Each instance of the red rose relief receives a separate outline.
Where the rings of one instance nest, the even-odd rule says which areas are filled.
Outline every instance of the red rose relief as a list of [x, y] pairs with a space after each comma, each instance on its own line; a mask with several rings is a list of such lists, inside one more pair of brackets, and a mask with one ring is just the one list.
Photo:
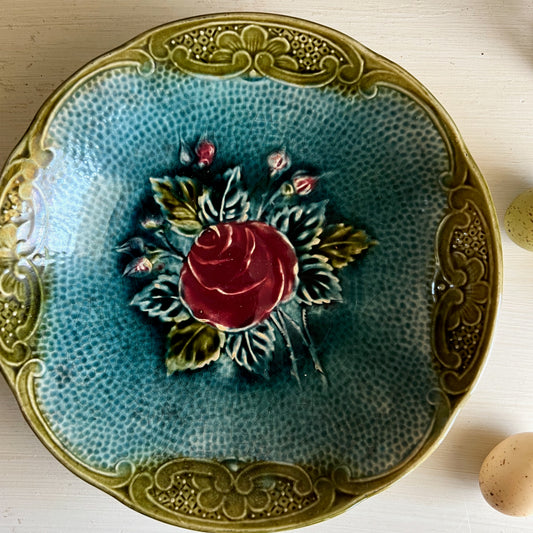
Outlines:
[[180, 297], [195, 318], [220, 329], [237, 330], [256, 325], [266, 319], [278, 304], [289, 299], [294, 290], [298, 266], [298, 262], [294, 249], [285, 236], [270, 225], [257, 221], [220, 223], [207, 229], [201, 233], [193, 245], [182, 268], [180, 279]]
[[320, 182], [320, 174], [294, 165], [288, 152], [281, 147], [266, 156], [265, 183], [257, 182], [251, 190], [240, 165], [220, 171], [222, 161], [215, 161], [219, 152], [213, 140], [203, 137], [194, 145], [181, 141], [179, 153], [180, 173], [175, 176], [149, 177], [157, 208], [140, 221], [145, 234], [130, 239], [116, 249], [130, 257], [122, 275], [151, 280], [129, 302], [152, 318], [158, 318], [167, 329], [166, 364], [168, 374], [202, 368], [226, 356], [244, 370], [267, 378], [277, 350], [283, 350], [290, 359], [292, 376], [299, 382], [299, 367], [308, 356], [326, 385], [327, 381], [309, 329], [307, 311], [313, 307], [342, 301], [341, 279], [338, 273], [375, 243], [365, 232], [345, 223], [329, 223], [325, 200], [313, 194]]

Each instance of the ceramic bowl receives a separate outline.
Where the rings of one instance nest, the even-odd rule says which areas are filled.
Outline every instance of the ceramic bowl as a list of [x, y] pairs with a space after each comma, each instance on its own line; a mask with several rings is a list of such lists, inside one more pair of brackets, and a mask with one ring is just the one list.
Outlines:
[[172, 524], [204, 531], [271, 531], [311, 524], [336, 514], [381, 490], [418, 464], [437, 446], [475, 383], [485, 360], [495, 321], [501, 281], [500, 243], [495, 214], [487, 187], [449, 117], [424, 87], [399, 67], [346, 36], [313, 23], [275, 15], [231, 13], [179, 21], [149, 31], [82, 68], [47, 100], [4, 168], [1, 179], [0, 366], [32, 428], [53, 454], [74, 473], [140, 512]]

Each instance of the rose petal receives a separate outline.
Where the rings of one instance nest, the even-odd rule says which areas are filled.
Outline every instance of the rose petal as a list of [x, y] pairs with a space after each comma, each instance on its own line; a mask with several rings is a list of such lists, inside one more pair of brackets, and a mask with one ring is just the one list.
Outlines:
[[290, 297], [294, 290], [298, 262], [294, 249], [288, 240], [275, 228], [262, 222], [254, 221], [221, 223], [204, 231], [193, 245], [181, 272], [180, 285], [180, 295], [183, 301], [197, 319], [208, 323], [220, 329], [238, 330], [259, 323], [269, 316], [276, 305]]

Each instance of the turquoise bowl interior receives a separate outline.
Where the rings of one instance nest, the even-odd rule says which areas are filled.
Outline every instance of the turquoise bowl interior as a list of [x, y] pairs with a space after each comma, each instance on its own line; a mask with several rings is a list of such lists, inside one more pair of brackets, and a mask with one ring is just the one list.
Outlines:
[[[493, 333], [502, 282], [499, 231], [488, 188], [451, 120], [432, 95], [405, 71], [346, 36], [312, 23], [275, 15], [231, 13], [175, 22], [149, 31], [85, 66], [47, 100], [0, 175], [0, 367], [32, 428], [54, 455], [76, 474], [136, 510], [168, 523], [203, 531], [259, 533], [307, 525], [328, 518], [383, 489], [420, 463], [440, 442], [481, 373]], [[261, 287], [241, 307], [254, 303], [262, 322], [213, 319], [208, 290], [231, 287], [224, 295], [244, 294], [228, 271], [204, 283], [200, 307], [191, 289], [203, 236], [228, 226], [256, 248], [238, 249], [235, 256], [251, 258], [236, 274], [239, 280], [263, 276]], [[188, 317], [163, 321], [142, 311], [147, 287], [166, 294]], [[137, 256], [123, 253], [138, 235], [160, 240], [174, 258], [158, 271], [163, 256], [136, 240]], [[272, 357], [265, 376], [245, 369], [252, 354]], [[210, 218], [208, 201], [216, 202], [216, 183], [225, 185], [218, 214]], [[198, 151], [202, 142], [216, 153], [201, 169]], [[292, 166], [274, 170], [273, 160], [286, 161], [289, 154]], [[302, 303], [311, 283], [319, 296]], [[150, 277], [131, 276], [138, 269], [151, 270]], [[237, 238], [220, 252], [225, 261]], [[230, 203], [239, 216], [228, 219]], [[226, 306], [226, 319], [239, 306]], [[214, 269], [211, 258], [200, 268]], [[354, 240], [335, 241], [343, 233]], [[277, 199], [265, 200], [276, 189]]]
[[[263, 79], [215, 80], [189, 77], [162, 67], [143, 77], [133, 67], [123, 67], [99, 74], [80, 86], [62, 102], [51, 121], [43, 144], [54, 151], [53, 162], [39, 173], [34, 189], [46, 211], [48, 231], [43, 237], [47, 254], [45, 314], [37, 336], [48, 370], [37, 383], [37, 402], [64, 446], [89, 465], [108, 469], [125, 457], [139, 464], [156, 464], [176, 455], [244, 460], [270, 460], [308, 465], [323, 474], [343, 464], [356, 476], [373, 476], [399, 463], [418, 446], [430, 426], [435, 408], [428, 400], [436, 385], [430, 342], [431, 281], [435, 268], [434, 237], [447, 202], [439, 177], [449, 169], [448, 153], [438, 130], [422, 107], [397, 90], [382, 87], [376, 96], [346, 98], [331, 90], [308, 90]], [[218, 149], [216, 163], [221, 169], [241, 164], [244, 179], [252, 185], [267, 176], [266, 155], [283, 146], [295, 160], [318, 170], [323, 175], [315, 198], [328, 199], [328, 219], [361, 226], [380, 242], [363, 259], [340, 272], [344, 301], [309, 310], [310, 328], [330, 384], [324, 388], [310, 361], [302, 357], [302, 388], [297, 387], [282, 357], [270, 380], [256, 379], [236, 370], [226, 357], [205, 369], [167, 376], [164, 360], [165, 336], [158, 323], [128, 304], [143, 282], [122, 277], [123, 259], [114, 249], [137, 232], [139, 208], [150, 194], [150, 177], [179, 174], [179, 142], [205, 135], [214, 140]]]

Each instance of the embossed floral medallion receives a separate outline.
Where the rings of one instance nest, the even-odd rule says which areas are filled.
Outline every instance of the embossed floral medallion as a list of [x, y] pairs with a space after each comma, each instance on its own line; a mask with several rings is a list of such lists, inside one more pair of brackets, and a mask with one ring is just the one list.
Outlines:
[[0, 366], [33, 429], [55, 456], [78, 475], [142, 513], [176, 525], [204, 531], [269, 531], [314, 524], [381, 490], [422, 461], [439, 442], [476, 381], [485, 360], [495, 320], [501, 281], [500, 249], [496, 220], [487, 188], [450, 119], [430, 94], [403, 70], [341, 34], [315, 24], [279, 16], [227, 14], [180, 21], [150, 31], [86, 66], [50, 97], [5, 166], [0, 183]]
[[298, 357], [304, 346], [304, 354], [312, 359], [316, 370], [324, 374], [307, 325], [307, 307], [341, 301], [341, 286], [336, 272], [350, 263], [373, 243], [364, 232], [342, 224], [326, 224], [326, 201], [309, 201], [309, 197], [317, 185], [320, 177], [307, 170], [291, 168], [291, 157], [285, 150], [274, 151], [267, 156], [268, 175], [254, 187], [257, 197], [250, 194], [239, 165], [215, 176], [211, 171], [216, 151], [215, 144], [202, 138], [194, 151], [185, 142], [180, 145], [180, 175], [173, 177], [151, 178], [154, 197], [160, 209], [145, 214], [140, 223], [146, 236], [134, 236], [117, 249], [133, 257], [124, 270], [125, 276], [154, 278], [131, 302], [149, 315], [169, 324], [166, 364], [169, 373], [179, 370], [198, 369], [218, 359], [223, 352], [240, 366], [251, 372], [269, 377], [269, 364], [274, 355], [277, 335], [284, 342], [290, 358], [293, 376], [299, 381]]

